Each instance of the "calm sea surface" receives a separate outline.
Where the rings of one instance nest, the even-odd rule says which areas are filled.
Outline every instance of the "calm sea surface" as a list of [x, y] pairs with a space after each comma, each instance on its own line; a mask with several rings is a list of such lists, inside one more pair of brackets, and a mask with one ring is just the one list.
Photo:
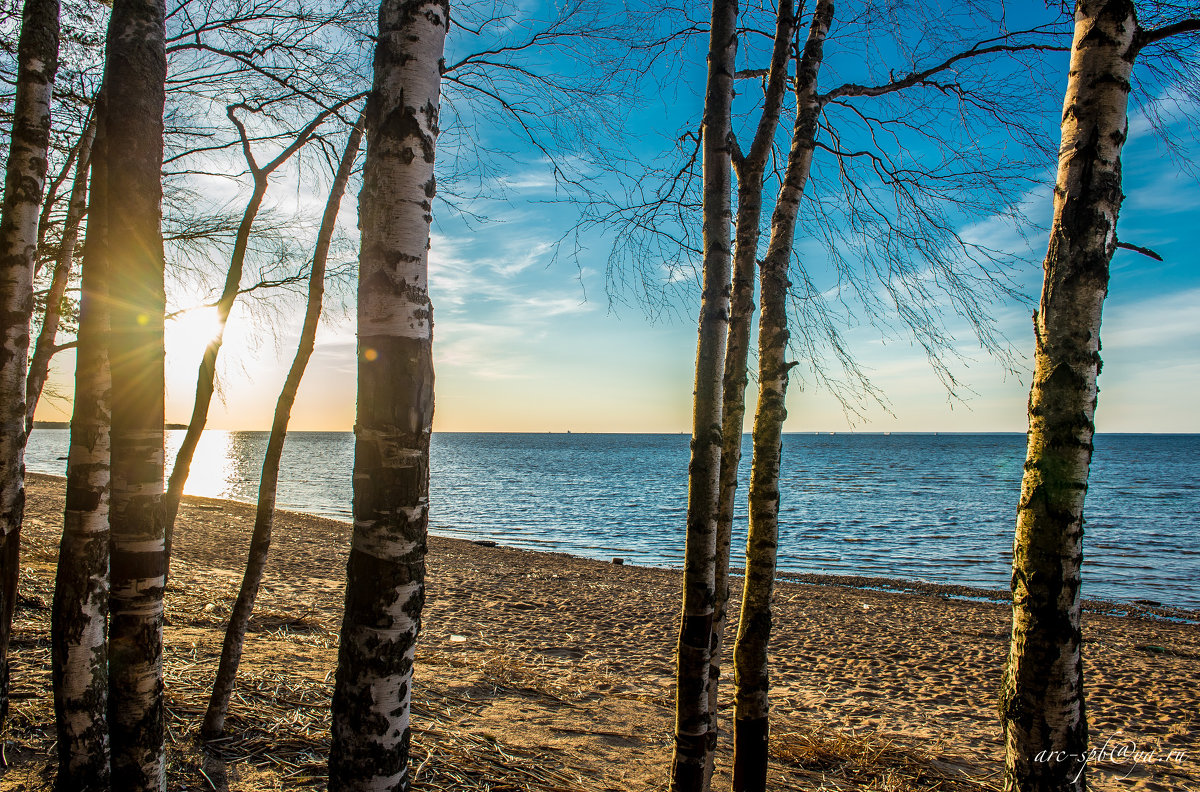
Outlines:
[[[1006, 589], [1026, 438], [1019, 434], [840, 434], [787, 434], [784, 443], [779, 567], [783, 571], [876, 576]], [[527, 434], [438, 434], [432, 444], [431, 529], [434, 533], [603, 559], [619, 556], [634, 564], [681, 567], [689, 438], [683, 435]], [[1146, 599], [1200, 609], [1200, 435], [1099, 435], [1086, 508], [1084, 596], [1112, 600]], [[350, 521], [353, 440], [351, 433], [290, 433], [284, 455], [278, 507]], [[267, 433], [208, 431], [199, 446], [187, 493], [254, 502]], [[37, 429], [30, 439], [26, 465], [34, 472], [64, 474], [68, 430]], [[741, 532], [735, 535], [735, 550], [745, 545], [745, 488], [738, 509]], [[184, 433], [169, 432], [168, 460]], [[747, 437], [741, 482], [749, 481]]]

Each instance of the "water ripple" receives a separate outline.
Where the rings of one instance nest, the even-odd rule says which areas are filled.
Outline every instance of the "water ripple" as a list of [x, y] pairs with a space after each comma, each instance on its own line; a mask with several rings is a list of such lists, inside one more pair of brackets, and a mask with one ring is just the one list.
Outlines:
[[[790, 572], [868, 574], [1007, 590], [1016, 505], [1025, 449], [1024, 435], [870, 435], [786, 435], [781, 470], [780, 570]], [[561, 435], [437, 433], [431, 445], [431, 524], [435, 533], [604, 559], [620, 555], [635, 564], [681, 566], [687, 486], [688, 437], [683, 435]], [[1200, 435], [1098, 435], [1086, 506], [1084, 596], [1123, 600], [1147, 598], [1192, 608], [1200, 603]], [[352, 433], [298, 433], [289, 434], [282, 465], [278, 507], [349, 521], [351, 497]], [[254, 502], [267, 433], [209, 431], [199, 444], [188, 493]], [[26, 458], [29, 470], [63, 475], [68, 431], [39, 429], [32, 434]], [[738, 502], [733, 565], [741, 567], [747, 509], [743, 487]], [[747, 437], [739, 480], [749, 482], [750, 447]], [[170, 432], [167, 459], [172, 459], [183, 432]]]

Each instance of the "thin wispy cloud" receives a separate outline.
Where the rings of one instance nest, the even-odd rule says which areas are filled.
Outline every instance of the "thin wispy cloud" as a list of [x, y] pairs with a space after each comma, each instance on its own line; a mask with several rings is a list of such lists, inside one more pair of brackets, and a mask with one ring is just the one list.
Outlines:
[[1200, 349], [1200, 288], [1194, 288], [1179, 293], [1160, 296], [1116, 306], [1106, 312], [1102, 341], [1104, 349], [1110, 352], [1136, 350], [1143, 355], [1162, 355], [1176, 353], [1194, 357], [1196, 349]]
[[487, 262], [498, 274], [504, 277], [510, 277], [525, 271], [536, 264], [544, 265], [547, 256], [553, 249], [553, 244], [548, 242], [534, 242], [528, 244], [527, 249], [522, 253], [518, 253], [515, 258], [506, 257], [500, 260], [492, 260]]
[[529, 357], [521, 352], [526, 335], [522, 328], [511, 325], [487, 323], [459, 323], [448, 328], [434, 346], [435, 364], [438, 368], [450, 367], [468, 370], [472, 376], [487, 379], [528, 379], [531, 367]]
[[496, 185], [502, 189], [530, 192], [552, 190], [557, 184], [552, 172], [531, 170], [526, 172], [504, 176], [496, 180]]
[[1123, 204], [1123, 211], [1139, 211], [1170, 214], [1186, 212], [1191, 213], [1200, 208], [1200, 197], [1195, 188], [1195, 182], [1185, 175], [1179, 173], [1177, 169], [1171, 167], [1157, 173], [1146, 183], [1141, 185], [1127, 196]]

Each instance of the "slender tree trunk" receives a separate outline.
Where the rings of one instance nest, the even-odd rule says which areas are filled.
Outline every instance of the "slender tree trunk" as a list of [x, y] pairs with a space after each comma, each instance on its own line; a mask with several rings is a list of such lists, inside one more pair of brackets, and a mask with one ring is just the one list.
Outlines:
[[708, 704], [711, 720], [705, 786], [711, 783], [718, 730], [718, 694], [729, 590], [729, 558], [745, 416], [745, 395], [751, 323], [754, 306], [754, 285], [760, 230], [766, 160], [777, 129], [786, 86], [790, 47], [795, 28], [795, 17], [792, 0], [780, 0], [777, 16], [777, 25], [763, 111], [749, 152], [744, 157], [734, 154], [734, 167], [737, 178], [737, 211], [735, 245], [733, 255], [732, 291], [723, 380], [722, 439], [716, 545], [715, 582], [715, 600], [708, 688]]
[[217, 358], [223, 343], [223, 333], [239, 289], [251, 228], [261, 206], [268, 184], [266, 175], [254, 171], [254, 185], [235, 238], [235, 244], [222, 293], [217, 304], [217, 334], [207, 341], [197, 373], [196, 389], [192, 412], [184, 438], [176, 455], [164, 498], [164, 510], [167, 572], [169, 575], [169, 561], [174, 525], [193, 457], [205, 427], [215, 388]]
[[222, 292], [217, 304], [217, 333], [206, 345], [198, 371], [193, 411], [169, 478], [165, 499], [166, 541], [166, 559], [168, 576], [174, 526], [183, 492], [190, 470], [191, 463], [205, 427], [215, 388], [217, 359], [223, 343], [223, 334], [232, 308], [238, 294], [252, 227], [266, 193], [270, 176], [310, 139], [317, 128], [327, 117], [352, 99], [347, 99], [332, 108], [324, 110], [300, 132], [278, 156], [264, 166], [258, 166], [252, 153], [246, 131], [236, 115], [237, 105], [227, 107], [227, 115], [237, 128], [241, 137], [244, 155], [253, 178], [253, 188], [236, 235], [234, 247]]
[[358, 401], [354, 471], [354, 528], [347, 568], [347, 589], [334, 694], [329, 789], [333, 792], [377, 792], [409, 789], [410, 708], [414, 658], [425, 595], [424, 579], [429, 500], [429, 447], [434, 401], [431, 305], [428, 294], [429, 227], [435, 190], [434, 161], [440, 98], [440, 69], [449, 21], [448, 0], [384, 0], [380, 5], [373, 88], [366, 109], [367, 144], [363, 186], [359, 201], [361, 241], [358, 307]]
[[1085, 789], [1087, 732], [1083, 691], [1079, 586], [1083, 531], [1083, 509], [1091, 458], [1100, 356], [1101, 311], [1116, 243], [1116, 223], [1122, 198], [1120, 153], [1127, 134], [1127, 104], [1132, 67], [1137, 53], [1135, 8], [1129, 0], [1084, 0], [1076, 6], [1076, 26], [1062, 120], [1062, 132], [1052, 225], [1039, 310], [1035, 316], [1035, 369], [1029, 400], [1028, 449], [1017, 520], [1012, 579], [1013, 609], [1012, 641], [999, 702], [1006, 743], [1005, 789], [1038, 792]]
[[831, 0], [818, 1], [796, 77], [797, 114], [784, 177], [772, 217], [770, 241], [760, 269], [761, 310], [759, 320], [759, 391], [752, 436], [753, 456], [749, 497], [749, 523], [745, 582], [734, 655], [736, 687], [733, 788], [739, 792], [758, 792], [766, 789], [769, 727], [769, 683], [767, 650], [771, 626], [771, 599], [776, 568], [779, 503], [779, 473], [788, 376], [793, 365], [785, 361], [789, 337], [786, 307], [789, 268], [799, 205], [810, 173], [821, 107], [816, 90], [824, 43], [835, 13]]
[[166, 74], [163, 0], [115, 0], [108, 30], [104, 106], [105, 144], [111, 162], [119, 157], [120, 167], [106, 167], [106, 220], [110, 294], [117, 298], [110, 303], [111, 437], [111, 583], [109, 637], [109, 715], [113, 776], [125, 791], [164, 790], [162, 642], [165, 553], [162, 499], [164, 464], [164, 262], [161, 226], [164, 84]]
[[92, 116], [76, 144], [71, 148], [57, 175], [47, 184], [39, 215], [37, 230], [37, 246], [38, 254], [35, 260], [34, 269], [34, 279], [39, 274], [43, 263], [40, 255], [46, 235], [50, 226], [49, 219], [57, 199], [58, 191], [65, 181], [84, 146], [84, 141], [88, 139], [88, 147], [94, 132], [94, 116]]
[[707, 785], [714, 715], [709, 706], [709, 677], [716, 602], [717, 524], [722, 435], [722, 380], [730, 298], [731, 242], [730, 238], [733, 140], [731, 116], [736, 48], [737, 0], [714, 0], [713, 4], [703, 126], [703, 243], [702, 298], [699, 315], [688, 499], [682, 608], [677, 651], [676, 713], [670, 787], [673, 792], [701, 792]]
[[[718, 700], [729, 592], [729, 568], [735, 502], [742, 445], [750, 329], [754, 303], [754, 277], [756, 265], [756, 250], [742, 247], [748, 240], [742, 235], [743, 222], [759, 223], [762, 201], [761, 191], [753, 196], [748, 183], [739, 179], [737, 241], [733, 258], [732, 289], [723, 378], [722, 437], [715, 544], [714, 579], [714, 602], [707, 687], [707, 705], [710, 718], [704, 789], [711, 785], [718, 734]], [[752, 242], [757, 246], [757, 232]]]
[[94, 124], [88, 124], [76, 150], [78, 163], [66, 215], [60, 248], [46, 301], [46, 307], [40, 330], [29, 365], [26, 388], [26, 434], [32, 431], [34, 417], [48, 374], [50, 361], [55, 352], [56, 337], [61, 317], [62, 305], [73, 264], [78, 235], [86, 207], [89, 164], [95, 129]]
[[[56, 792], [108, 792], [110, 776], [108, 718], [108, 661], [106, 623], [109, 610], [109, 517], [111, 384], [107, 350], [109, 326], [108, 289], [104, 139], [102, 130], [96, 140], [90, 168], [94, 181], [85, 245], [71, 437], [67, 469], [66, 503], [52, 614], [52, 672], [59, 758]], [[71, 201], [83, 200], [79, 186], [88, 171], [87, 153], [82, 154]]]
[[314, 348], [316, 332], [322, 309], [326, 263], [339, 209], [361, 142], [364, 121], [361, 117], [352, 130], [329, 194], [316, 244], [310, 276], [307, 307], [297, 351], [278, 400], [261, 475], [256, 519], [244, 578], [228, 624], [213, 690], [201, 731], [203, 739], [214, 739], [222, 734], [241, 656], [246, 630], [260, 585], [270, 545], [281, 457], [291, 412], [305, 370]]
[[37, 246], [37, 224], [47, 173], [51, 99], [58, 58], [59, 30], [59, 8], [57, 0], [25, 0], [17, 55], [17, 80], [9, 155], [5, 177], [3, 203], [0, 213], [0, 727], [8, 711], [8, 652], [19, 574], [19, 539], [24, 507], [25, 386], [33, 296], [32, 285]]

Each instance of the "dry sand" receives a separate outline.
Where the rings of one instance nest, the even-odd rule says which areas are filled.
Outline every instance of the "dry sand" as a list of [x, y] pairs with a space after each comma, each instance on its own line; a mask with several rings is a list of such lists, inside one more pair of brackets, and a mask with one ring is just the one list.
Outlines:
[[[672, 719], [672, 655], [680, 591], [680, 573], [430, 538], [428, 604], [419, 652], [414, 706], [416, 789], [647, 790], [665, 788]], [[962, 600], [949, 595], [973, 592], [931, 586], [904, 592], [857, 588], [827, 577], [779, 584], [773, 637], [773, 789], [998, 790], [1001, 749], [994, 700], [1008, 643], [1009, 615], [1004, 602]], [[328, 718], [349, 526], [292, 512], [278, 514], [276, 536], [223, 742], [204, 752], [195, 741], [227, 618], [241, 575], [254, 510], [248, 505], [187, 497], [176, 534], [172, 584], [167, 592], [166, 665], [170, 790], [324, 789], [323, 767], [328, 747]], [[1200, 626], [1162, 619], [1162, 609], [1136, 608], [1122, 616], [1096, 602], [1085, 615], [1085, 669], [1092, 743], [1117, 755], [1092, 765], [1095, 789], [1200, 790]], [[53, 774], [47, 621], [63, 502], [62, 479], [30, 474], [20, 598], [12, 650], [14, 703], [6, 738], [5, 790], [48, 790]], [[730, 751], [724, 734], [718, 764], [727, 769]], [[1154, 755], [1120, 756], [1128, 745]], [[723, 769], [715, 788], [728, 787]]]

